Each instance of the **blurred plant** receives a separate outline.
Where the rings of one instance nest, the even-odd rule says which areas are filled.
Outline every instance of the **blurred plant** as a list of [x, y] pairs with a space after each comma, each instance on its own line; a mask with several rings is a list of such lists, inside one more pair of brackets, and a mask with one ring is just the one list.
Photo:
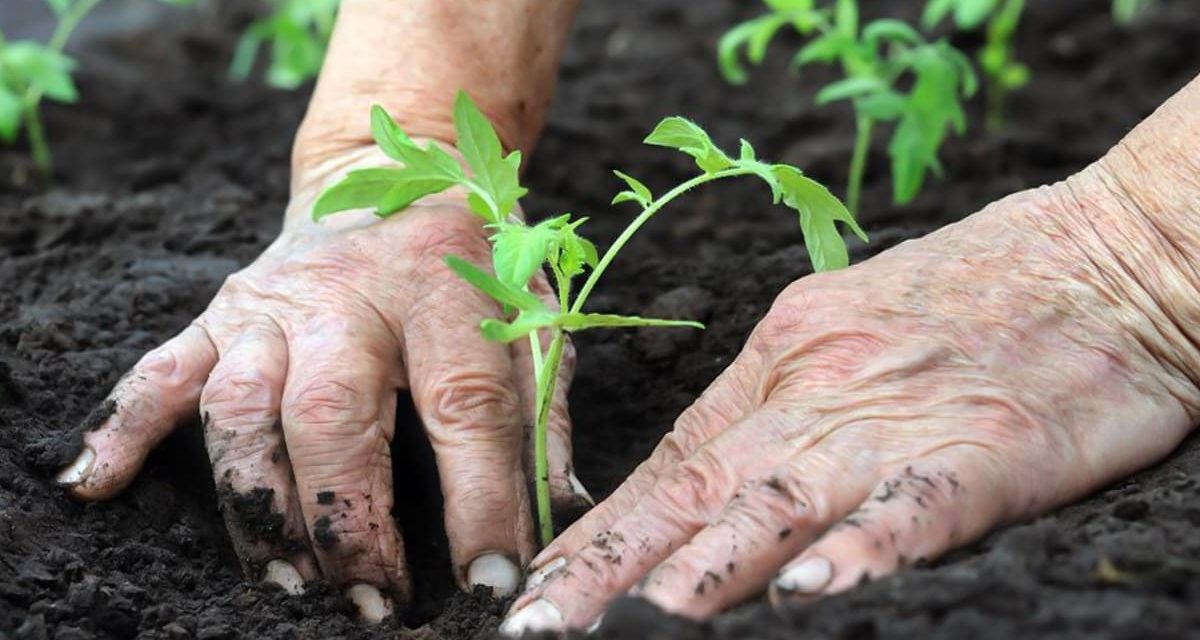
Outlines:
[[340, 0], [273, 0], [273, 10], [271, 14], [252, 23], [243, 34], [237, 46], [230, 68], [230, 74], [235, 80], [244, 81], [251, 73], [260, 48], [265, 42], [270, 44], [270, 58], [266, 73], [266, 80], [270, 85], [284, 89], [293, 89], [316, 76], [320, 70]]
[[1122, 25], [1127, 25], [1131, 23], [1141, 14], [1154, 4], [1154, 0], [1113, 0], [1112, 7], [1112, 13], [1115, 22]]
[[857, 212], [873, 127], [880, 122], [896, 123], [888, 148], [892, 163], [893, 201], [902, 204], [910, 201], [920, 192], [927, 172], [942, 173], [937, 154], [950, 127], [961, 134], [967, 126], [961, 101], [976, 92], [976, 78], [966, 57], [946, 41], [928, 42], [908, 24], [894, 19], [876, 20], [861, 28], [856, 0], [837, 0], [833, 8], [817, 7], [817, 0], [764, 0], [772, 12], [736, 26], [722, 37], [718, 49], [719, 67], [727, 80], [738, 85], [748, 79], [740, 61], [740, 52], [744, 47], [746, 59], [756, 65], [764, 59], [767, 45], [780, 29], [789, 26], [801, 36], [813, 38], [794, 55], [793, 66], [797, 68], [818, 62], [838, 65], [844, 78], [826, 86], [815, 96], [818, 104], [849, 99], [856, 114], [856, 138], [850, 163], [846, 202], [851, 212]]
[[[372, 107], [371, 132], [381, 151], [404, 166], [357, 169], [323, 192], [313, 207], [314, 220], [345, 210], [372, 208], [380, 218], [401, 213], [419, 198], [454, 187], [465, 188], [468, 206], [492, 233], [492, 262], [490, 271], [454, 256], [446, 256], [446, 263], [454, 272], [500, 304], [504, 317], [483, 319], [479, 328], [486, 339], [503, 342], [525, 339], [530, 343], [536, 391], [534, 435], [535, 493], [541, 543], [549, 544], [553, 531], [550, 507], [546, 435], [550, 403], [555, 391], [567, 332], [606, 327], [704, 327], [698, 322], [583, 312], [583, 306], [605, 270], [640, 228], [671, 201], [704, 183], [741, 176], [757, 176], [768, 185], [776, 202], [796, 210], [814, 270], [820, 271], [846, 267], [848, 254], [837, 223], [842, 223], [866, 242], [866, 236], [846, 209], [826, 188], [790, 165], [762, 162], [744, 139], [736, 159], [717, 147], [701, 127], [677, 115], [663, 119], [643, 142], [681, 151], [694, 159], [700, 173], [655, 197], [645, 184], [619, 171], [614, 173], [629, 187], [615, 196], [612, 203], [635, 202], [642, 210], [601, 257], [594, 244], [576, 231], [587, 219], [565, 214], [529, 226], [515, 214], [516, 201], [527, 192], [519, 183], [520, 151], [505, 154], [494, 128], [465, 92], [459, 92], [454, 108], [458, 150], [467, 168], [436, 143], [421, 146], [406, 135], [382, 107]], [[552, 306], [529, 290], [528, 283], [535, 273], [548, 267], [553, 276], [558, 303]], [[578, 292], [573, 289], [573, 280], [591, 270]], [[542, 348], [543, 336], [550, 338], [545, 352]]]
[[[78, 99], [78, 92], [71, 76], [77, 65], [75, 60], [63, 52], [75, 28], [101, 0], [44, 0], [58, 20], [54, 30], [45, 44], [31, 40], [7, 41], [0, 32], [0, 143], [13, 144], [23, 129], [27, 136], [35, 169], [44, 181], [49, 181], [53, 170], [53, 162], [40, 112], [40, 106], [43, 98], [63, 103], [75, 103]], [[189, 4], [191, 0], [160, 0], [169, 4], [182, 5]]]
[[996, 131], [1003, 127], [1005, 116], [1005, 104], [1008, 94], [1025, 86], [1030, 78], [1029, 68], [1015, 59], [1014, 38], [1024, 7], [1024, 0], [930, 0], [926, 6], [922, 18], [923, 26], [931, 29], [951, 14], [955, 27], [967, 31], [977, 29], [986, 22], [985, 43], [976, 56], [985, 79], [987, 98], [985, 124], [989, 130]]

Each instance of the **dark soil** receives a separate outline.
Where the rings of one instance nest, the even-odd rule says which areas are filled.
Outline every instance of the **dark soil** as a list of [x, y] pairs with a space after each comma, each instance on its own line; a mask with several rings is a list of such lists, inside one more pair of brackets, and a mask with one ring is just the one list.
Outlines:
[[[395, 637], [401, 624], [364, 629], [336, 591], [315, 587], [299, 598], [245, 583], [224, 528], [197, 424], [185, 425], [153, 455], [140, 479], [115, 501], [87, 506], [67, 500], [48, 478], [74, 453], [79, 425], [94, 424], [111, 407], [92, 412], [124, 369], [202, 310], [225, 276], [251, 260], [276, 233], [287, 194], [289, 145], [307, 96], [227, 83], [223, 74], [240, 14], [196, 10], [163, 25], [94, 39], [86, 50], [80, 106], [49, 108], [49, 127], [59, 165], [56, 188], [42, 193], [22, 181], [28, 170], [18, 150], [0, 153], [0, 639]], [[781, 615], [753, 603], [703, 626], [674, 620], [623, 602], [600, 635], [611, 638], [1200, 637], [1200, 443], [1193, 437], [1166, 462], [1080, 503], [1031, 524], [1010, 528], [941, 561]], [[591, 213], [590, 229], [604, 242], [628, 217], [606, 205], [618, 186], [608, 170], [618, 166], [652, 184], [668, 184], [691, 171], [684, 160], [637, 143], [660, 116], [680, 112], [708, 126], [726, 146], [749, 137], [763, 156], [796, 163], [820, 179], [840, 186], [852, 138], [847, 109], [810, 104], [822, 74], [790, 75], [782, 41], [750, 85], [732, 90], [719, 80], [714, 65], [715, 40], [735, 19], [759, 10], [756, 3], [735, 6], [716, 0], [649, 0], [636, 3], [584, 2], [548, 127], [531, 164], [528, 211]], [[572, 393], [580, 476], [595, 494], [606, 495], [648, 452], [677, 415], [728, 362], [779, 289], [805, 273], [806, 256], [792, 217], [772, 208], [760, 186], [723, 185], [693, 194], [631, 246], [593, 302], [597, 309], [687, 314], [710, 322], [702, 335], [599, 333], [580, 337], [580, 373]], [[1002, 134], [952, 139], [942, 158], [949, 172], [909, 207], [891, 206], [882, 142], [874, 152], [862, 219], [874, 243], [852, 249], [856, 260], [946, 224], [1011, 191], [1063, 178], [1092, 160], [1200, 69], [1200, 14], [1193, 0], [1161, 0], [1155, 12], [1127, 30], [1114, 27], [1101, 0], [1032, 2], [1019, 45], [1035, 81], [1011, 100], [1010, 125]], [[397, 485], [429, 488], [398, 497], [397, 516], [405, 527], [418, 595], [400, 637], [458, 639], [490, 636], [503, 608], [481, 595], [456, 594], [450, 578], [430, 461], [407, 452], [422, 448], [410, 413], [399, 418]], [[260, 517], [253, 500], [238, 507]]]

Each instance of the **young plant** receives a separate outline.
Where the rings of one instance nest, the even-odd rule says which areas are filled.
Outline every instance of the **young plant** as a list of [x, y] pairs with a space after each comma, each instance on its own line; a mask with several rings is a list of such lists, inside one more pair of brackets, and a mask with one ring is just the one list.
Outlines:
[[[403, 166], [356, 170], [322, 194], [313, 207], [314, 220], [344, 210], [371, 208], [382, 218], [399, 213], [419, 198], [457, 186], [468, 191], [468, 205], [491, 233], [492, 263], [489, 268], [446, 255], [446, 263], [458, 275], [502, 305], [504, 317], [484, 319], [479, 328], [486, 339], [505, 342], [529, 340], [536, 386], [534, 436], [535, 486], [538, 526], [543, 545], [552, 537], [546, 442], [547, 422], [567, 333], [602, 327], [703, 327], [697, 322], [587, 312], [584, 305], [608, 267], [637, 231], [665, 206], [689, 190], [709, 182], [741, 176], [756, 176], [768, 184], [775, 201], [796, 210], [812, 264], [818, 272], [847, 266], [848, 254], [837, 223], [841, 222], [865, 242], [867, 238], [844, 205], [825, 188], [792, 166], [760, 161], [749, 143], [743, 140], [737, 157], [730, 156], [716, 146], [698, 125], [678, 116], [665, 118], [644, 141], [648, 144], [678, 149], [694, 159], [701, 172], [656, 197], [644, 183], [619, 171], [615, 172], [628, 188], [617, 194], [612, 203], [634, 202], [641, 211], [602, 255], [578, 230], [586, 220], [566, 213], [529, 226], [513, 213], [516, 202], [527, 190], [519, 185], [520, 152], [505, 154], [495, 130], [466, 94], [460, 91], [453, 108], [458, 147], [467, 168], [434, 143], [421, 146], [410, 139], [381, 107], [371, 109], [371, 130], [378, 147]], [[552, 307], [528, 290], [529, 279], [540, 269], [550, 269], [559, 304]], [[587, 276], [577, 290], [573, 283], [587, 271]]]
[[332, 30], [339, 0], [274, 0], [272, 14], [252, 23], [239, 40], [230, 68], [230, 76], [241, 82], [249, 77], [260, 49], [265, 41], [270, 44], [270, 59], [266, 74], [267, 84], [284, 89], [293, 89], [316, 76], [320, 69]]
[[[76, 27], [101, 0], [45, 0], [58, 21], [49, 40], [44, 44], [29, 40], [8, 42], [0, 32], [0, 142], [12, 144], [23, 129], [26, 134], [35, 168], [43, 180], [49, 180], [53, 169], [53, 163], [40, 113], [40, 106], [43, 99], [72, 104], [78, 100], [78, 93], [71, 75], [77, 65], [74, 59], [64, 53], [64, 49]], [[171, 4], [182, 5], [191, 0], [162, 0]]]
[[985, 78], [987, 101], [985, 124], [989, 130], [995, 131], [1003, 128], [1005, 103], [1008, 94], [1025, 86], [1029, 82], [1030, 72], [1027, 66], [1016, 60], [1014, 50], [1014, 36], [1024, 8], [1024, 0], [930, 0], [926, 6], [922, 18], [923, 25], [927, 28], [932, 28], [952, 14], [954, 23], [960, 30], [975, 30], [986, 22], [986, 42], [977, 54], [978, 62]]
[[[771, 39], [784, 27], [790, 26], [801, 36], [811, 38], [792, 58], [796, 69], [814, 63], [836, 64], [845, 77], [824, 87], [815, 97], [818, 105], [844, 99], [851, 102], [856, 116], [856, 137], [850, 164], [846, 200], [851, 211], [857, 212], [873, 129], [879, 123], [895, 123], [888, 150], [891, 157], [894, 201], [904, 205], [921, 191], [927, 172], [941, 173], [937, 154], [950, 128], [961, 134], [967, 127], [961, 101], [976, 92], [976, 79], [965, 56], [945, 41], [929, 42], [905, 22], [891, 19], [876, 20], [861, 27], [856, 0], [837, 0], [832, 8], [818, 6], [817, 0], [765, 0], [772, 12], [734, 27], [721, 39], [718, 49], [719, 66], [727, 80], [738, 85], [747, 79], [738, 54], [744, 47], [747, 61], [760, 64]], [[907, 90], [900, 88], [909, 78], [911, 82]]]

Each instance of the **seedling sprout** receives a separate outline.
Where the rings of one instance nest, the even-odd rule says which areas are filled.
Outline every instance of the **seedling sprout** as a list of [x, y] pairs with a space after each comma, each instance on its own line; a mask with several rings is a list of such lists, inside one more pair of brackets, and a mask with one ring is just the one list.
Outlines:
[[[529, 226], [514, 214], [514, 206], [527, 190], [519, 185], [520, 151], [506, 154], [491, 124], [464, 91], [459, 93], [453, 107], [458, 149], [466, 168], [435, 142], [421, 146], [410, 138], [381, 106], [371, 110], [371, 133], [380, 150], [403, 166], [357, 169], [319, 196], [312, 213], [315, 220], [340, 211], [373, 208], [380, 218], [400, 213], [419, 198], [457, 186], [468, 191], [467, 204], [491, 233], [492, 261], [491, 269], [448, 255], [444, 261], [459, 276], [501, 304], [504, 317], [483, 319], [479, 329], [487, 340], [507, 342], [523, 339], [530, 341], [536, 387], [534, 436], [535, 492], [539, 535], [544, 545], [552, 538], [546, 435], [550, 404], [553, 398], [567, 333], [602, 327], [704, 327], [695, 321], [646, 318], [585, 311], [585, 304], [606, 270], [637, 231], [665, 206], [688, 191], [709, 182], [743, 176], [757, 176], [769, 186], [774, 202], [796, 210], [813, 268], [819, 272], [847, 266], [848, 253], [837, 223], [841, 222], [863, 241], [868, 239], [844, 205], [823, 186], [792, 166], [759, 160], [750, 144], [743, 139], [737, 158], [725, 154], [697, 124], [676, 115], [663, 119], [644, 141], [648, 144], [676, 149], [692, 157], [701, 172], [656, 197], [646, 184], [620, 171], [614, 173], [628, 188], [616, 194], [612, 203], [634, 202], [641, 210], [603, 254], [577, 230], [587, 219], [566, 213]], [[529, 280], [542, 267], [549, 267], [559, 304], [553, 308], [529, 291]], [[587, 272], [578, 290], [572, 285]]]

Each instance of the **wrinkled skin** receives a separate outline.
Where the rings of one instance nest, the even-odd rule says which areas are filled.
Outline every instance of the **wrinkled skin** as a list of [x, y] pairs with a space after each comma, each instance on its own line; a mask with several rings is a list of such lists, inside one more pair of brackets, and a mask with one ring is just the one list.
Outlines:
[[[403, 603], [410, 593], [402, 541], [391, 515], [393, 493], [389, 444], [394, 434], [397, 391], [410, 390], [438, 461], [446, 507], [445, 518], [457, 577], [462, 584], [487, 584], [502, 592], [517, 587], [517, 568], [535, 552], [525, 469], [525, 428], [532, 423], [533, 390], [527, 342], [512, 346], [484, 341], [477, 330], [480, 319], [502, 314], [495, 303], [449, 271], [442, 258], [451, 253], [481, 265], [490, 265], [490, 251], [480, 219], [465, 208], [462, 194], [447, 193], [425, 199], [406, 213], [382, 221], [367, 211], [338, 215], [315, 224], [308, 218], [315, 193], [350, 167], [383, 163], [378, 151], [359, 149], [331, 158], [298, 182], [283, 233], [254, 263], [228, 278], [206, 311], [180, 334], [145, 356], [111, 393], [116, 413], [83, 439], [96, 458], [59, 478], [76, 498], [95, 501], [113, 496], [133, 480], [148, 453], [176, 424], [200, 412], [227, 526], [249, 577], [270, 579], [296, 591], [299, 581], [321, 577], [341, 586], [368, 585]], [[553, 497], [558, 506], [586, 499], [571, 481], [569, 425], [564, 398], [574, 364], [568, 352], [551, 421], [550, 446]], [[247, 504], [264, 495], [274, 526], [255, 526], [246, 515]], [[368, 590], [366, 603], [352, 592], [369, 619], [385, 614], [386, 602]], [[508, 559], [508, 565], [494, 561], [472, 574], [471, 562], [488, 553]], [[277, 560], [287, 561], [296, 571], [278, 575]], [[544, 278], [533, 287], [550, 296]]]
[[[974, 216], [843, 271], [806, 277], [783, 290], [734, 362], [682, 416], [653, 453], [617, 491], [537, 556], [527, 592], [514, 604], [505, 632], [589, 626], [613, 598], [628, 592], [675, 613], [702, 618], [768, 589], [776, 603], [835, 593], [946, 552], [1001, 524], [1043, 513], [1167, 455], [1200, 418], [1200, 332], [1195, 302], [1200, 282], [1188, 253], [1198, 234], [1173, 238], [1141, 208], [1146, 199], [1118, 198], [1123, 185], [1100, 163], [1065, 183], [1010, 196]], [[1200, 204], [1194, 190], [1188, 197], [1160, 197]]]

